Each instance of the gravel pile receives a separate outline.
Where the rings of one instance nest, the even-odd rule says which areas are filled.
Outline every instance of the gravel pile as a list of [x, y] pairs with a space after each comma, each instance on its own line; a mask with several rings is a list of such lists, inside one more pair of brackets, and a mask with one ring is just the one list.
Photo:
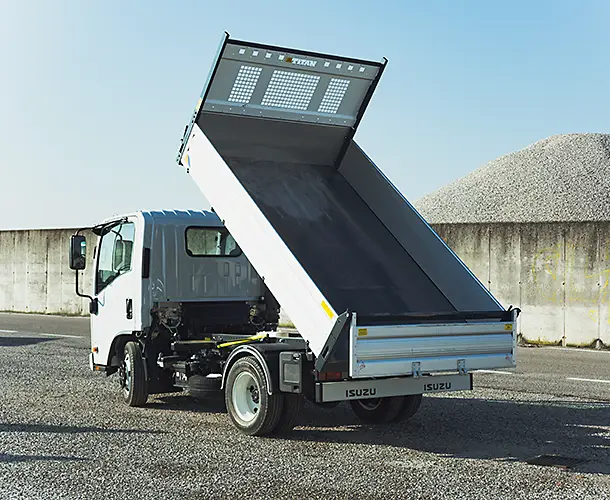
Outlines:
[[418, 211], [431, 223], [521, 222], [578, 221], [610, 221], [610, 134], [569, 134], [554, 136], [535, 143], [521, 150], [502, 156], [469, 174], [418, 200], [414, 204]]

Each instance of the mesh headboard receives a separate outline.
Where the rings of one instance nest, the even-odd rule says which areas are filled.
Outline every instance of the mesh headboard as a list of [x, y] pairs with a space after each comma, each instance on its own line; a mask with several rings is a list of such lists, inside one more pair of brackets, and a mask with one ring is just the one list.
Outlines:
[[372, 91], [372, 84], [377, 80], [384, 63], [365, 61], [233, 40], [226, 37], [199, 106], [202, 111], [254, 117], [354, 127]]
[[[335, 164], [339, 163], [353, 136], [388, 60], [377, 62], [349, 58], [230, 39], [229, 35], [225, 33], [202, 93], [190, 122], [185, 129], [177, 159], [179, 164], [183, 164], [183, 153], [192, 128], [202, 115], [232, 118], [254, 118], [269, 122], [288, 122], [317, 129], [319, 124], [337, 130], [342, 139], [339, 144]], [[215, 121], [207, 119], [206, 124]]]

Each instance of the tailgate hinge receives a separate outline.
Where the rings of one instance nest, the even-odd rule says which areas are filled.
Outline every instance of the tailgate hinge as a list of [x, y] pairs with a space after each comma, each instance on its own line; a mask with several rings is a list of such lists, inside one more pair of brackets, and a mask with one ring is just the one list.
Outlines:
[[459, 374], [464, 375], [468, 374], [467, 373], [466, 364], [466, 360], [464, 359], [459, 359], [457, 362], [457, 367]]
[[421, 369], [420, 362], [413, 362], [412, 365], [412, 369], [413, 377], [417, 378], [421, 376]]

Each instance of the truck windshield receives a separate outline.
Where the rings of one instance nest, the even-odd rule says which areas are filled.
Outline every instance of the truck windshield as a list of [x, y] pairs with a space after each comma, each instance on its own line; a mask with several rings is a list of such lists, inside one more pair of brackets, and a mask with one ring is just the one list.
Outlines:
[[131, 270], [132, 266], [132, 254], [135, 230], [134, 223], [126, 223], [114, 227], [103, 235], [100, 245], [99, 257], [96, 278], [96, 293], [100, 292], [121, 275]]
[[186, 251], [188, 255], [193, 257], [214, 256], [237, 256], [241, 254], [241, 250], [226, 228], [190, 227], [186, 229]]

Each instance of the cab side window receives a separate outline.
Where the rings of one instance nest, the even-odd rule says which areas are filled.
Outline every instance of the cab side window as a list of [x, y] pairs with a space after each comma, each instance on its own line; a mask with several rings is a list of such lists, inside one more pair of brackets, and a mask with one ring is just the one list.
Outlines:
[[118, 277], [128, 272], [132, 269], [132, 256], [135, 231], [135, 227], [134, 223], [126, 223], [112, 227], [102, 238], [99, 247], [99, 256], [96, 277], [96, 294], [100, 292], [114, 281]]
[[186, 251], [189, 256], [194, 257], [219, 256], [228, 256], [232, 257], [241, 255], [241, 250], [226, 228], [190, 227], [186, 229]]

